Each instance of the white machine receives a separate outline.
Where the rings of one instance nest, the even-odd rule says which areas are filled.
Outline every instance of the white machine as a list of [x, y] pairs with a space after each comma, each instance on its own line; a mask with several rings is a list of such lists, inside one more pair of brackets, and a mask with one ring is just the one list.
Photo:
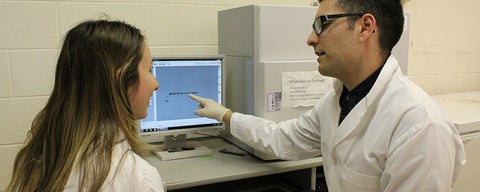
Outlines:
[[432, 96], [434, 99], [445, 112], [447, 114], [458, 130], [462, 138], [466, 155], [467, 161], [466, 165], [461, 170], [454, 187], [454, 192], [476, 192], [480, 187], [478, 180], [480, 177], [480, 91], [475, 92], [468, 92], [438, 95]]
[[[331, 89], [331, 79], [320, 75], [317, 70], [316, 56], [313, 49], [307, 45], [307, 39], [312, 31], [312, 25], [318, 7], [314, 6], [251, 5], [220, 11], [218, 15], [218, 45], [219, 53], [225, 55], [226, 101], [226, 106], [234, 111], [259, 116], [276, 122], [297, 117], [311, 108], [316, 101], [327, 91]], [[402, 71], [406, 74], [408, 59], [408, 23], [408, 14], [405, 21], [405, 28], [404, 33], [393, 53], [402, 64]], [[272, 159], [272, 157], [253, 150], [231, 136], [228, 127], [224, 132], [223, 137], [258, 157], [265, 159]]]

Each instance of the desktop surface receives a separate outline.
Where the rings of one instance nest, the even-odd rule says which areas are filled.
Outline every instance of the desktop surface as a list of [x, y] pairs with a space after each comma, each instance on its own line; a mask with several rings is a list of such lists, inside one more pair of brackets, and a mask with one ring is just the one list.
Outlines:
[[219, 150], [232, 145], [220, 138], [205, 138], [197, 142], [199, 142], [213, 150], [213, 155], [173, 160], [169, 161], [162, 161], [155, 156], [146, 157], [147, 161], [157, 168], [165, 183], [168, 190], [180, 189], [197, 186], [230, 181], [269, 175], [317, 167], [322, 165], [323, 159], [319, 157], [296, 161], [282, 161], [282, 160], [268, 161], [262, 160], [250, 155], [241, 156], [218, 152]]

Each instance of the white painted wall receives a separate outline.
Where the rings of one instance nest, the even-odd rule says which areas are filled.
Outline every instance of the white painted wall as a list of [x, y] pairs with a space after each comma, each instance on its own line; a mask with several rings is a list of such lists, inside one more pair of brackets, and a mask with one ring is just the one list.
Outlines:
[[[217, 11], [229, 8], [251, 4], [308, 5], [313, 0], [75, 0], [53, 1], [46, 0], [14, 1], [0, 0], [0, 190], [4, 190], [10, 179], [14, 157], [24, 141], [26, 134], [35, 115], [44, 105], [53, 86], [54, 69], [60, 45], [65, 32], [80, 21], [90, 18], [99, 18], [104, 12], [113, 19], [123, 20], [142, 29], [146, 35], [153, 55], [206, 54], [217, 54]], [[476, 12], [475, 8], [480, 6], [480, 1], [470, 0], [453, 1], [441, 0], [412, 0], [405, 5], [405, 10], [411, 12], [411, 32], [408, 73], [411, 79], [416, 82], [430, 94], [436, 94], [480, 90], [480, 35], [480, 17]]]

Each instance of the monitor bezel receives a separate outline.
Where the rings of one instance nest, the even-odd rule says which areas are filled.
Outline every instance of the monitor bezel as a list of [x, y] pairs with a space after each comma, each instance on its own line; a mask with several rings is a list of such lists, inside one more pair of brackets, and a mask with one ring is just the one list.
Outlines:
[[[221, 122], [217, 125], [212, 125], [196, 127], [180, 128], [179, 129], [165, 130], [154, 132], [141, 132], [141, 120], [138, 120], [138, 129], [139, 135], [141, 140], [147, 143], [163, 143], [166, 136], [174, 136], [183, 134], [187, 134], [187, 139], [192, 139], [206, 137], [214, 136], [218, 136], [222, 130], [225, 130], [225, 123]], [[154, 56], [152, 60], [193, 60], [197, 59], [201, 60], [216, 59], [220, 59], [222, 62], [221, 67], [222, 87], [221, 85], [222, 92], [221, 99], [222, 105], [225, 105], [225, 93], [226, 91], [225, 86], [226, 82], [225, 73], [225, 55], [170, 55], [168, 56]], [[161, 90], [161, 82], [159, 82]], [[191, 112], [194, 113], [194, 111]]]

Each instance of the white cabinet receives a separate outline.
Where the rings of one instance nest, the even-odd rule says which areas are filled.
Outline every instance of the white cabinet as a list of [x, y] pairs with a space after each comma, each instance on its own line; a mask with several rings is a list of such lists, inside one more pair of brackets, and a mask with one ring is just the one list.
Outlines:
[[461, 171], [457, 179], [454, 189], [455, 192], [478, 192], [480, 189], [480, 184], [479, 180], [480, 176], [480, 132], [464, 135], [463, 134], [462, 138], [464, 145], [465, 151], [467, 158], [467, 162]]
[[477, 192], [480, 188], [480, 184], [479, 180], [480, 176], [480, 91], [475, 92], [469, 92], [438, 95], [432, 96], [434, 99], [445, 112], [450, 119], [455, 125], [460, 134], [463, 141], [465, 151], [467, 160], [466, 164], [461, 170], [454, 187], [454, 192]]

